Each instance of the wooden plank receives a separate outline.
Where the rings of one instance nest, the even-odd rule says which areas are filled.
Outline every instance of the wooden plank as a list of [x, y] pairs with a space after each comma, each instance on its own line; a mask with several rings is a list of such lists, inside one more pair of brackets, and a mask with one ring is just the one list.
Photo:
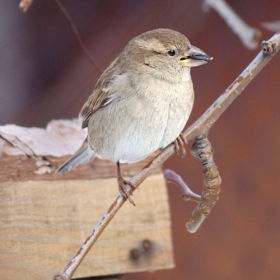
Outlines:
[[[35, 156], [29, 157], [25, 155], [19, 155], [13, 156], [2, 154], [0, 161], [0, 182], [15, 181], [22, 180], [20, 181], [33, 180], [64, 180], [81, 178], [88, 179], [116, 177], [117, 173], [116, 164], [107, 160], [103, 160], [96, 157], [92, 163], [80, 165], [78, 166], [70, 172], [62, 174], [55, 174], [56, 169], [66, 161], [70, 156], [57, 157], [47, 156], [41, 157]], [[131, 164], [121, 164], [121, 170], [123, 175], [131, 177], [132, 176], [143, 168], [155, 157], [157, 153], [147, 158], [143, 161]], [[155, 171], [155, 173], [162, 172], [160, 168]], [[0, 147], [1, 145], [1, 138], [0, 140]]]
[[[70, 172], [63, 174], [56, 174], [55, 171], [61, 165], [76, 151], [83, 142], [86, 136], [86, 131], [80, 128], [81, 122], [78, 118], [73, 120], [61, 120], [51, 121], [48, 125], [46, 129], [38, 128], [28, 128], [12, 125], [0, 126], [0, 182], [13, 181], [22, 180], [20, 181], [31, 180], [61, 180], [81, 178], [86, 179], [116, 177], [116, 164], [107, 160], [102, 160], [96, 157], [92, 163], [78, 166]], [[138, 163], [130, 164], [121, 164], [122, 173], [127, 176], [131, 176], [142, 169], [150, 160], [158, 154], [158, 152]], [[156, 172], [161, 172], [159, 168]]]
[[[46, 129], [38, 128], [26, 128], [13, 125], [0, 126], [0, 218], [0, 276], [5, 279], [22, 279], [37, 280], [50, 279], [69, 262], [93, 228], [118, 195], [115, 163], [96, 158], [93, 163], [79, 166], [72, 171], [62, 175], [54, 172], [82, 143], [87, 132], [80, 129], [80, 119], [71, 121], [65, 120], [52, 121]], [[134, 199], [138, 207], [126, 203], [122, 208], [96, 243], [75, 273], [75, 277], [82, 277], [123, 274], [129, 272], [146, 271], [164, 269], [173, 267], [173, 257], [169, 208], [166, 187], [162, 173], [159, 168], [155, 173], [146, 180], [135, 193]], [[129, 178], [148, 164], [152, 157], [138, 163], [122, 165], [122, 173]], [[149, 244], [148, 249], [142, 242]]]
[[[3, 279], [27, 279], [31, 280], [52, 279], [53, 274], [57, 272], [66, 265], [118, 194], [115, 177], [106, 179], [78, 180], [4, 182], [0, 182], [0, 214], [1, 218], [0, 231], [0, 274]], [[131, 272], [165, 269], [173, 267], [173, 259], [169, 207], [165, 181], [162, 174], [156, 174], [149, 177], [135, 193], [134, 198], [137, 204], [136, 208], [126, 203], [107, 228], [85, 259], [75, 274], [75, 278], [101, 275], [120, 274]], [[148, 251], [143, 250], [143, 240], [149, 240], [151, 247]], [[132, 259], [131, 254], [133, 249], [138, 249], [139, 259]]]

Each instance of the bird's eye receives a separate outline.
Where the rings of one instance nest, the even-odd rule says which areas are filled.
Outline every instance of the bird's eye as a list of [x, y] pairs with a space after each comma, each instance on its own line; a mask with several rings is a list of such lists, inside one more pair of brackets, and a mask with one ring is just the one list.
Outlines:
[[176, 54], [175, 50], [169, 50], [168, 53], [169, 56], [174, 56]]

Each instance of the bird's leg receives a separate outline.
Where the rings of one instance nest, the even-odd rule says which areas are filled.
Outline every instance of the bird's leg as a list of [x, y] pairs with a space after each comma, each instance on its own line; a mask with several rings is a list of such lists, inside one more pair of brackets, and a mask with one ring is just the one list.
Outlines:
[[135, 204], [125, 185], [126, 184], [130, 185], [133, 189], [137, 188], [133, 183], [129, 181], [124, 179], [122, 176], [120, 168], [120, 164], [121, 163], [117, 162], [117, 173], [118, 187], [119, 191], [124, 198], [129, 200], [131, 204], [132, 203], [135, 207]]
[[181, 149], [182, 152], [182, 157], [184, 158], [186, 156], [186, 152], [185, 145], [189, 144], [188, 143], [183, 134], [181, 133], [175, 140], [174, 142], [175, 146], [175, 151], [178, 155], [179, 154]]

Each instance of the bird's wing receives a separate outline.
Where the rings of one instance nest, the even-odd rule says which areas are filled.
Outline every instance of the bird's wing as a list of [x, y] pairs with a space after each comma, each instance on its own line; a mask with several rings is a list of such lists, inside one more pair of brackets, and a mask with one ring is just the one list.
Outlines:
[[83, 119], [82, 128], [88, 127], [88, 122], [93, 113], [97, 111], [98, 109], [108, 105], [116, 97], [111, 90], [112, 86], [112, 81], [116, 75], [121, 75], [122, 71], [121, 68], [116, 66], [119, 57], [118, 55], [112, 62], [100, 77], [94, 89], [92, 94], [91, 94], [86, 102], [83, 106], [80, 112], [80, 115]]

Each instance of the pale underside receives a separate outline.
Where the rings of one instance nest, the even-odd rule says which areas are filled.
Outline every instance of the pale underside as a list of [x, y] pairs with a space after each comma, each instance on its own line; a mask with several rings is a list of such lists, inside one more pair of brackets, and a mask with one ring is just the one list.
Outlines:
[[175, 140], [182, 131], [189, 117], [193, 104], [194, 99], [193, 86], [191, 80], [189, 68], [184, 68], [180, 78], [173, 81], [155, 78], [150, 75], [139, 75], [137, 80], [133, 72], [135, 82], [132, 84], [130, 74], [123, 74], [115, 77], [113, 85], [110, 90], [114, 92], [112, 100], [108, 105], [98, 109], [89, 119], [88, 128], [88, 141], [91, 147], [101, 158], [108, 159], [115, 162], [130, 163], [140, 161], [160, 148], [164, 148]]

